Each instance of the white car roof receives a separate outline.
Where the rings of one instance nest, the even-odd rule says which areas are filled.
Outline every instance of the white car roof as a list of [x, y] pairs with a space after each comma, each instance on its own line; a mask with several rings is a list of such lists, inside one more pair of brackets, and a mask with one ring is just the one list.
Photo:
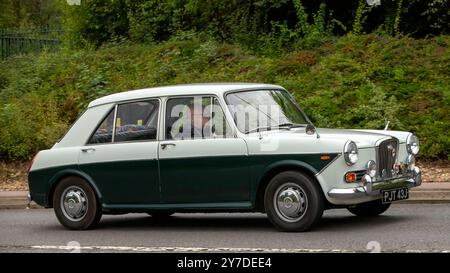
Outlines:
[[268, 84], [248, 83], [206, 83], [202, 84], [189, 84], [158, 87], [135, 90], [117, 93], [102, 97], [90, 102], [88, 108], [105, 104], [118, 102], [131, 100], [135, 100], [156, 97], [188, 95], [214, 94], [215, 95], [220, 96], [225, 92], [237, 90], [256, 89], [283, 89], [281, 86]]

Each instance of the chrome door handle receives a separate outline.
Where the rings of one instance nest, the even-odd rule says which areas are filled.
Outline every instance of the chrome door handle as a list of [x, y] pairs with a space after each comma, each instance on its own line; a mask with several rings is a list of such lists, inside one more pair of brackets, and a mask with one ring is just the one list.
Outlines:
[[81, 150], [82, 152], [95, 151], [95, 148], [91, 148], [93, 147], [89, 148], [82, 148]]
[[161, 146], [162, 149], [164, 149], [168, 146], [176, 146], [176, 144], [174, 143], [162, 143]]

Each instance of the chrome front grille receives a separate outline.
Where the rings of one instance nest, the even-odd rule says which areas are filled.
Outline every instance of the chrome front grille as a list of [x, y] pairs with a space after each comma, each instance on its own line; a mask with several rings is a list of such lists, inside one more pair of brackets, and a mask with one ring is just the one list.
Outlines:
[[378, 147], [378, 158], [377, 162], [378, 166], [378, 175], [382, 178], [391, 178], [393, 175], [393, 169], [396, 159], [398, 152], [398, 140], [394, 139], [389, 139], [380, 143]]

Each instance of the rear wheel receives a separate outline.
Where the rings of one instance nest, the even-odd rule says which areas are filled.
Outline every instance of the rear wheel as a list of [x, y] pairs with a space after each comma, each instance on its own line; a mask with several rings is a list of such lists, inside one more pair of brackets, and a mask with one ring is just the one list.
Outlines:
[[390, 203], [386, 204], [382, 203], [381, 199], [377, 199], [379, 200], [376, 200], [364, 203], [358, 204], [354, 206], [346, 208], [352, 213], [352, 214], [363, 217], [372, 217], [377, 216], [383, 213], [389, 208], [391, 204]]
[[98, 202], [95, 193], [89, 184], [84, 179], [77, 177], [67, 177], [60, 182], [56, 187], [53, 197], [53, 204], [55, 213], [60, 223], [68, 229], [81, 230], [93, 228], [98, 224], [102, 215], [101, 207]]
[[323, 196], [321, 190], [315, 181], [308, 176], [296, 171], [287, 171], [279, 174], [272, 178], [267, 187], [265, 192], [264, 203], [268, 217], [272, 224], [278, 229], [282, 231], [306, 231], [316, 224], [321, 219], [324, 208]]

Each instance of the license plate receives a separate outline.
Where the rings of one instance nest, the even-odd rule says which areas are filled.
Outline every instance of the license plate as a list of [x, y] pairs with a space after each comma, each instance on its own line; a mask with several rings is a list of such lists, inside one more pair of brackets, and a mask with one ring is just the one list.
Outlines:
[[382, 195], [382, 203], [390, 203], [395, 201], [404, 200], [409, 198], [409, 189], [407, 188], [398, 188], [400, 189], [384, 190], [381, 191]]

